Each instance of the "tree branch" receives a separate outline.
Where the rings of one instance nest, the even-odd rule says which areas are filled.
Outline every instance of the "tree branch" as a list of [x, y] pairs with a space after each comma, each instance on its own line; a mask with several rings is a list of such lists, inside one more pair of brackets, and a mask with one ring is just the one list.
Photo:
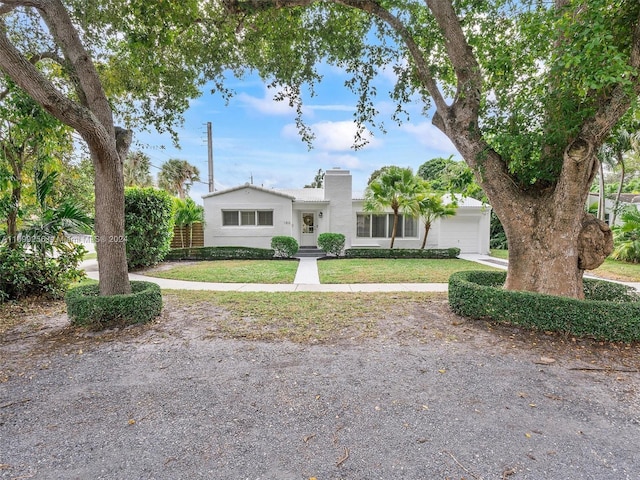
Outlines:
[[61, 49], [63, 53], [72, 78], [77, 85], [79, 95], [86, 107], [97, 116], [99, 121], [107, 131], [113, 134], [113, 122], [112, 111], [100, 80], [99, 76], [90, 56], [84, 47], [66, 9], [60, 0], [49, 0], [38, 8], [56, 43]]
[[445, 47], [458, 81], [453, 108], [457, 111], [455, 115], [465, 117], [459, 119], [470, 123], [467, 127], [477, 129], [482, 87], [482, 77], [480, 67], [467, 40], [457, 15], [450, 1], [436, 0], [425, 0], [441, 30], [445, 41]]
[[49, 113], [81, 133], [86, 131], [86, 119], [91, 113], [66, 97], [28, 60], [17, 50], [7, 37], [4, 25], [0, 25], [0, 67], [17, 85], [28, 93], [34, 100], [42, 105]]
[[14, 10], [19, 7], [37, 7], [42, 3], [37, 0], [2, 0], [0, 3], [0, 16], [6, 15]]
[[580, 137], [592, 142], [597, 146], [601, 145], [620, 118], [626, 113], [634, 99], [640, 96], [640, 14], [635, 22], [631, 47], [629, 65], [636, 71], [631, 80], [633, 87], [626, 85], [618, 84], [612, 91], [608, 98], [603, 101], [600, 108], [591, 121], [586, 123], [581, 130]]

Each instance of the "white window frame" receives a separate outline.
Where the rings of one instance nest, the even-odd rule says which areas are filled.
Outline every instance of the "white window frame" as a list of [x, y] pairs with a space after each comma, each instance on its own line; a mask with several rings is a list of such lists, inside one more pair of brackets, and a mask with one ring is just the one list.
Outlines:
[[[243, 228], [266, 227], [273, 227], [274, 225], [273, 210], [259, 209], [221, 209], [222, 225], [224, 227], [239, 227]], [[235, 214], [236, 223], [225, 223], [225, 215]], [[265, 224], [259, 222], [264, 219], [265, 213], [270, 214], [270, 219], [271, 223]], [[248, 223], [252, 219], [254, 223]]]
[[[390, 238], [392, 232], [394, 215], [391, 213], [380, 214], [364, 212], [358, 212], [356, 217], [357, 221], [356, 236], [358, 238]], [[398, 232], [395, 238], [407, 238], [414, 239], [419, 238], [419, 227], [417, 217], [413, 217], [400, 214], [399, 225]], [[380, 230], [384, 231], [385, 236], [373, 236], [374, 226], [374, 216], [380, 216], [385, 214], [384, 226], [379, 225]], [[405, 236], [407, 222], [413, 222], [414, 225], [412, 229], [416, 234], [413, 236]], [[368, 235], [361, 235], [363, 232], [363, 228], [368, 226]], [[359, 217], [366, 217], [361, 222]]]

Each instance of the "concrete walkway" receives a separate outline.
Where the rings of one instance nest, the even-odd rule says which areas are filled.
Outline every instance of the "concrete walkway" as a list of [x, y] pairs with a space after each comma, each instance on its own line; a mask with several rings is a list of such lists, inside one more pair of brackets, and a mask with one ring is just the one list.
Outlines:
[[[163, 289], [200, 290], [216, 291], [275, 292], [423, 292], [448, 292], [448, 283], [407, 283], [361, 284], [320, 284], [316, 258], [308, 258], [304, 257], [299, 259], [299, 265], [293, 284], [264, 284], [242, 283], [219, 283], [184, 281], [151, 277], [142, 274], [130, 273], [128, 278], [135, 281], [149, 281], [157, 284]], [[507, 269], [507, 261], [485, 255], [469, 254], [461, 254], [459, 258], [502, 269]], [[79, 266], [86, 271], [87, 277], [97, 280], [98, 276], [97, 260], [86, 260]], [[640, 291], [640, 283], [624, 283]]]

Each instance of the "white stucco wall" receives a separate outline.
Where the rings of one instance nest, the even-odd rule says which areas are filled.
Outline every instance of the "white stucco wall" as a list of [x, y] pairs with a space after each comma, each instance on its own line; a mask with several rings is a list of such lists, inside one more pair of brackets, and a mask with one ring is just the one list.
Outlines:
[[322, 229], [324, 232], [341, 233], [345, 235], [345, 246], [350, 246], [355, 235], [355, 228], [356, 224], [352, 209], [352, 176], [348, 170], [334, 169], [325, 171], [324, 184], [324, 199], [329, 202], [327, 209], [327, 214], [323, 221]]
[[[243, 187], [208, 194], [202, 197], [205, 211], [204, 242], [205, 246], [242, 246], [264, 248], [270, 248], [272, 237], [280, 235], [293, 236], [292, 227], [293, 223], [292, 214], [292, 199], [272, 191], [258, 187], [248, 185]], [[273, 210], [273, 226], [222, 226], [222, 210]]]

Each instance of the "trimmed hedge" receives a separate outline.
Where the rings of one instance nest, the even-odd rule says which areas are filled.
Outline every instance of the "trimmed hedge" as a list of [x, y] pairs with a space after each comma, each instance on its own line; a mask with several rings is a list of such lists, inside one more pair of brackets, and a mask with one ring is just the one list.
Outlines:
[[140, 281], [131, 281], [132, 294], [100, 296], [98, 284], [87, 285], [74, 288], [68, 291], [65, 297], [67, 312], [72, 324], [77, 325], [93, 327], [98, 329], [149, 322], [160, 314], [162, 309], [162, 299], [160, 287], [155, 283]]
[[555, 331], [569, 333], [573, 335], [590, 337], [601, 340], [630, 342], [640, 340], [640, 297], [633, 288], [621, 284], [591, 279], [584, 279], [586, 300], [582, 300], [528, 292], [502, 290], [507, 272], [464, 271], [451, 274], [449, 281], [449, 304], [455, 313], [472, 318], [481, 318], [533, 328], [542, 331]]
[[290, 258], [297, 253], [299, 249], [299, 245], [296, 239], [292, 237], [288, 236], [274, 236], [271, 241], [271, 247], [274, 251], [274, 257], [279, 258]]
[[338, 233], [328, 233], [322, 233], [317, 236], [317, 241], [319, 248], [327, 253], [332, 254], [339, 257], [344, 249], [345, 241], [345, 235]]
[[151, 266], [161, 262], [169, 251], [174, 226], [173, 205], [173, 200], [168, 192], [150, 187], [144, 188], [130, 187], [125, 189], [125, 227], [126, 249], [128, 268], [132, 269]]
[[173, 249], [165, 256], [165, 261], [199, 260], [222, 260], [245, 259], [273, 259], [274, 255], [274, 250], [268, 249], [245, 247], [240, 247], [223, 246], [219, 247], [201, 247]]
[[345, 257], [350, 258], [415, 258], [438, 259], [456, 259], [460, 253], [460, 248], [436, 249], [393, 249], [371, 248], [350, 248], [345, 251]]

